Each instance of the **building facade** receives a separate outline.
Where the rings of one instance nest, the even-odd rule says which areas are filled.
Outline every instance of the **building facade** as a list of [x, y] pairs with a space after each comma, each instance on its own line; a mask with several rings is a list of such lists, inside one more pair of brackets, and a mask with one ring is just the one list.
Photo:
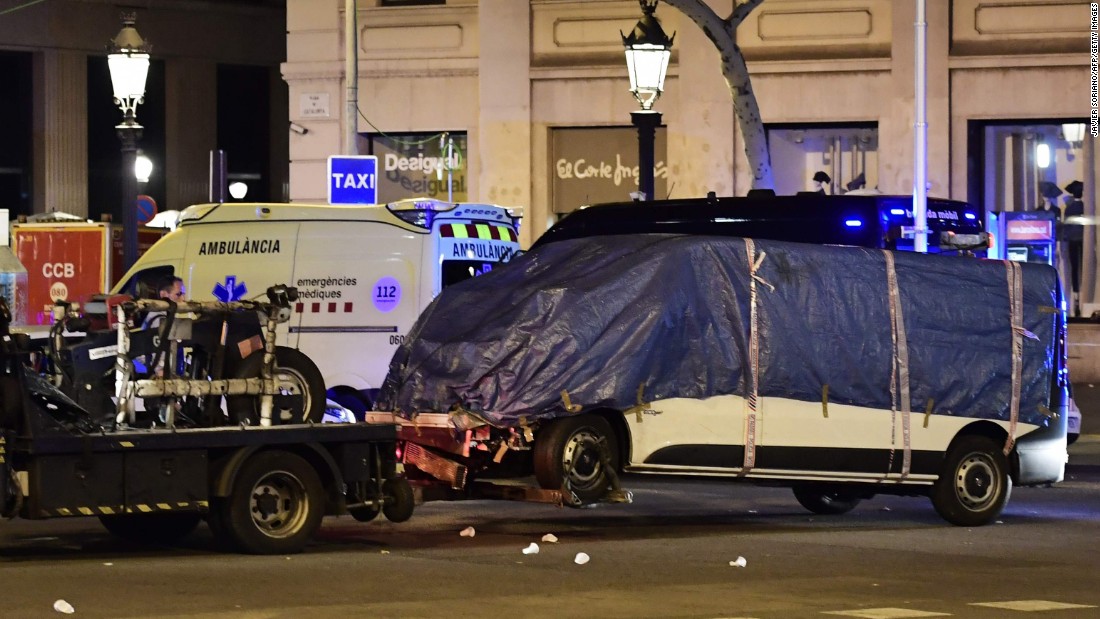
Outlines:
[[153, 174], [140, 191], [153, 197], [163, 211], [209, 200], [210, 151], [224, 150], [229, 172], [250, 180], [252, 195], [285, 200], [287, 179], [286, 87], [277, 69], [285, 57], [285, 7], [281, 0], [145, 0], [136, 3], [107, 0], [49, 0], [41, 2], [4, 3], [0, 10], [0, 90], [5, 122], [0, 129], [0, 206], [12, 216], [60, 211], [97, 220], [108, 215], [121, 222], [122, 188], [120, 143], [114, 128], [123, 118], [113, 100], [106, 58], [111, 40], [120, 32], [122, 13], [132, 14], [137, 29], [152, 49], [145, 101], [137, 108], [137, 121], [145, 127], [138, 147], [154, 162]]
[[[358, 117], [353, 120], [360, 154], [378, 154], [386, 197], [430, 193], [525, 207], [522, 241], [528, 244], [561, 215], [586, 203], [627, 199], [636, 188], [637, 144], [629, 113], [638, 108], [629, 91], [620, 32], [629, 32], [642, 14], [636, 0], [359, 0], [356, 6]], [[1081, 181], [1087, 215], [1095, 214], [1097, 161], [1091, 132], [1090, 35], [1095, 28], [1089, 2], [1070, 0], [928, 0], [926, 10], [927, 140], [929, 195], [968, 200], [990, 212], [1035, 210], [1047, 202], [1064, 209], [1069, 193], [1045, 198], [1041, 188]], [[827, 172], [833, 194], [859, 188], [909, 194], [913, 186], [916, 1], [912, 0], [764, 0], [737, 31], [768, 135], [778, 193], [807, 190], [816, 171]], [[655, 108], [664, 115], [655, 158], [656, 193], [662, 196], [743, 195], [750, 187], [750, 176], [717, 50], [694, 23], [663, 2], [655, 13], [675, 42], [665, 90]], [[281, 70], [289, 88], [289, 119], [304, 131], [290, 134], [290, 199], [302, 201], [326, 199], [326, 157], [342, 152], [347, 123], [344, 42], [347, 18], [344, 0], [287, 0], [287, 61]], [[1094, 227], [1086, 227], [1082, 303], [1097, 300]], [[706, 0], [721, 18], [731, 14], [733, 0]]]

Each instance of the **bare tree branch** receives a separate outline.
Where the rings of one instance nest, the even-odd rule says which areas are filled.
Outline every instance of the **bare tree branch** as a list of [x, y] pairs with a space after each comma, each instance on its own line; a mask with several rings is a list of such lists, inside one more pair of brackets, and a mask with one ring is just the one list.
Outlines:
[[737, 5], [734, 9], [728, 21], [730, 22], [733, 30], [735, 31], [742, 21], [759, 5], [764, 1], [762, 0], [746, 0], [746, 2]]

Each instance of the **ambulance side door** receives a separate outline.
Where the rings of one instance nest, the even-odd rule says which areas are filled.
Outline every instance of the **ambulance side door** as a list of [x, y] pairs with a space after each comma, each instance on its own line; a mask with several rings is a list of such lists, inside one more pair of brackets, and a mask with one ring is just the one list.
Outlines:
[[299, 313], [292, 317], [291, 330], [300, 349], [318, 364], [329, 387], [344, 385], [359, 389], [380, 387], [396, 347], [402, 342], [419, 314], [419, 267], [426, 234], [418, 234], [381, 221], [305, 221], [294, 266], [293, 281], [299, 292]]

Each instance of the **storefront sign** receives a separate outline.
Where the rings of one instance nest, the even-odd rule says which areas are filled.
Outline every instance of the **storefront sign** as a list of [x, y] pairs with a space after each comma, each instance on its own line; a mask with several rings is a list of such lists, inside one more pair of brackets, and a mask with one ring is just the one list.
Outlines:
[[1054, 222], [1051, 220], [1007, 220], [1006, 225], [1005, 237], [1009, 241], [1053, 240], [1054, 236]]
[[[583, 205], [606, 202], [631, 200], [630, 192], [638, 192], [638, 168], [639, 152], [637, 132], [633, 127], [591, 127], [587, 128], [556, 128], [552, 130], [552, 200], [554, 213], [567, 213]], [[663, 127], [657, 129], [655, 141], [654, 198], [661, 199], [667, 196], [666, 132]]]
[[371, 135], [367, 137], [369, 152], [378, 158], [380, 170], [378, 193], [379, 204], [413, 197], [425, 197], [455, 202], [467, 201], [467, 136], [463, 133], [448, 133], [442, 141], [437, 133], [430, 134]]

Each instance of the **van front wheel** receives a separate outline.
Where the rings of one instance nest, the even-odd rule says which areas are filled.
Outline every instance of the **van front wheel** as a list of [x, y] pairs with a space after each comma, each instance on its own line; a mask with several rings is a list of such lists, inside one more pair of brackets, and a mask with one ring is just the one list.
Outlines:
[[563, 491], [568, 501], [584, 504], [594, 503], [606, 496], [610, 490], [614, 473], [608, 470], [607, 463], [614, 467], [617, 460], [617, 449], [610, 424], [602, 417], [595, 415], [580, 415], [560, 419], [551, 423], [536, 435], [533, 457], [535, 477], [542, 488]]
[[1011, 494], [1012, 482], [1008, 472], [1008, 462], [1001, 445], [992, 439], [982, 436], [967, 436], [961, 438], [948, 453], [940, 476], [933, 486], [931, 497], [934, 508], [946, 521], [959, 526], [980, 526], [990, 523], [1001, 513]]

